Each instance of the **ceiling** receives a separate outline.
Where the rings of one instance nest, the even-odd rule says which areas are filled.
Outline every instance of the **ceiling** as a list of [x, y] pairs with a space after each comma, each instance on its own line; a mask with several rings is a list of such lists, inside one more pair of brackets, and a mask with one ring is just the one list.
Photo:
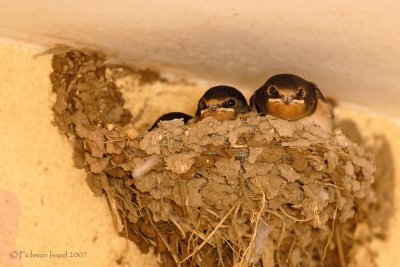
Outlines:
[[55, 43], [63, 43], [100, 49], [112, 57], [129, 64], [155, 67], [162, 70], [219, 83], [228, 84], [251, 90], [257, 89], [269, 76], [278, 73], [295, 73], [318, 84], [324, 93], [344, 102], [361, 105], [370, 110], [400, 116], [400, 17], [400, 2], [394, 0], [376, 1], [313, 1], [247, 1], [243, 0], [195, 1], [180, 0], [158, 1], [152, 0], [142, 1], [132, 0], [108, 1], [104, 0], [68, 1], [43, 0], [39, 1], [0, 0], [0, 36], [9, 37], [51, 46]]

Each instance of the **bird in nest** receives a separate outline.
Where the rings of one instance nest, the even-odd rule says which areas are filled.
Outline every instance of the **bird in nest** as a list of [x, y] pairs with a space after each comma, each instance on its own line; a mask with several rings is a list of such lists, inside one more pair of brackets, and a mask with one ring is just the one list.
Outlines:
[[249, 111], [249, 107], [246, 99], [240, 91], [233, 87], [222, 85], [209, 88], [205, 93], [198, 102], [197, 109], [195, 116], [195, 120], [198, 121], [210, 116], [219, 121], [232, 120], [236, 118], [240, 114], [245, 113]]
[[333, 127], [333, 115], [331, 105], [328, 103], [318, 87], [313, 83], [293, 74], [278, 74], [268, 79], [252, 96], [250, 100], [250, 108], [255, 111], [260, 115], [270, 115], [282, 119], [292, 121], [296, 121], [304, 125], [318, 125], [326, 132], [331, 132]]

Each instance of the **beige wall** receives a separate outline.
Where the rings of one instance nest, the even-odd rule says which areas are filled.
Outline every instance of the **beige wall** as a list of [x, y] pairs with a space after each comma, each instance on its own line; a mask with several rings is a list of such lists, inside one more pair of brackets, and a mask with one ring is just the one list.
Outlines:
[[400, 101], [399, 91], [400, 77], [400, 2], [393, 0], [373, 1], [369, 0], [349, 1], [247, 1], [243, 0], [197, 1], [178, 0], [160, 1], [151, 0], [143, 1], [122, 0], [118, 1], [92, 0], [81, 1], [21, 0], [10, 1], [0, 0], [0, 36], [12, 37], [49, 45], [59, 42], [100, 48], [111, 55], [129, 63], [154, 66], [167, 70], [189, 73], [195, 77], [239, 86], [244, 89], [256, 89], [270, 75], [281, 72], [291, 72], [299, 74], [319, 84], [326, 94], [334, 96], [343, 101], [363, 105], [372, 110], [377, 110], [400, 116], [400, 110], [397, 106]]
[[[52, 266], [65, 267], [107, 266], [112, 267], [137, 266], [146, 267], [156, 266], [156, 259], [150, 254], [142, 255], [136, 245], [117, 235], [112, 220], [106, 198], [93, 196], [85, 181], [85, 172], [74, 167], [72, 156], [72, 147], [70, 143], [52, 123], [53, 113], [51, 108], [55, 101], [55, 96], [51, 91], [51, 84], [48, 77], [51, 71], [51, 55], [38, 56], [39, 48], [25, 45], [5, 44], [0, 41], [0, 190], [0, 267], [48, 267]], [[69, 251], [66, 258], [50, 258], [50, 249], [54, 255]], [[82, 252], [81, 257], [70, 257], [70, 252]], [[46, 255], [46, 257], [28, 256], [32, 253]]]

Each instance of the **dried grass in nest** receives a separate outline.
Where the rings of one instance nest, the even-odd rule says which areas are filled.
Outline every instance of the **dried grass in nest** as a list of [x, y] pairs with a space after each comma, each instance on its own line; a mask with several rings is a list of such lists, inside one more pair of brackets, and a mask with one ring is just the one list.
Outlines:
[[[350, 141], [338, 131], [329, 136], [316, 127], [304, 128], [298, 124], [269, 117], [248, 117], [222, 123], [209, 118], [192, 125], [185, 125], [180, 121], [163, 122], [154, 131], [139, 133], [135, 128], [130, 113], [123, 108], [123, 100], [114, 83], [112, 66], [106, 65], [102, 56], [92, 52], [82, 52], [68, 49], [53, 57], [53, 71], [51, 78], [58, 99], [54, 107], [56, 125], [75, 143], [75, 165], [88, 171], [87, 182], [94, 192], [100, 195], [105, 194], [108, 199], [118, 232], [132, 240], [146, 253], [152, 246], [165, 266], [293, 266], [344, 266], [351, 260], [348, 252], [352, 246], [354, 232], [359, 220], [368, 216], [367, 209], [373, 198], [372, 186], [374, 170], [373, 162], [363, 149]], [[138, 175], [138, 168], [149, 163], [157, 163], [149, 173]]]

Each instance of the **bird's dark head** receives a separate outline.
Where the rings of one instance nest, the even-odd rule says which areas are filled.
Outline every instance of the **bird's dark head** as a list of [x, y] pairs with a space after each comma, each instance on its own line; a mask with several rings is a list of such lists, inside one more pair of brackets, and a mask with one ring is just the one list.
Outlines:
[[245, 98], [241, 92], [234, 88], [229, 86], [216, 86], [209, 89], [201, 98], [198, 103], [196, 114], [197, 120], [201, 120], [209, 116], [211, 116], [220, 121], [235, 119], [237, 114], [247, 112], [249, 109], [247, 102]]
[[296, 120], [307, 116], [315, 111], [320, 92], [314, 83], [309, 82], [298, 76], [290, 74], [279, 74], [269, 78], [263, 86], [259, 89], [256, 92], [252, 98], [252, 103], [260, 114], [264, 115], [268, 114], [282, 119], [291, 120]]

